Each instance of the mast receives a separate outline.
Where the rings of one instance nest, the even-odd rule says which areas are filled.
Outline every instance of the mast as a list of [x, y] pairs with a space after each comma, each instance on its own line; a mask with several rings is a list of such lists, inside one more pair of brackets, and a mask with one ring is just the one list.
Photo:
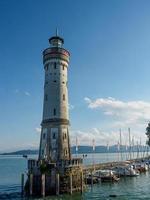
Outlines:
[[133, 160], [134, 158], [134, 135], [132, 138], [132, 148]]
[[129, 158], [131, 161], [131, 141], [130, 128], [128, 128], [129, 138]]
[[120, 149], [121, 161], [123, 161], [122, 148], [122, 138], [121, 129], [119, 130], [120, 132]]
[[92, 147], [93, 151], [92, 155], [93, 159], [93, 169], [95, 172], [95, 160], [94, 156], [95, 150], [95, 140], [93, 138], [92, 143]]

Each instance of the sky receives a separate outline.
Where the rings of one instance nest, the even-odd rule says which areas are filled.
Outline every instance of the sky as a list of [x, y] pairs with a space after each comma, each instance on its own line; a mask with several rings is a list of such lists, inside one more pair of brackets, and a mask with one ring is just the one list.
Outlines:
[[0, 0], [0, 151], [10, 151], [18, 149], [33, 148], [38, 148], [40, 139], [40, 124], [42, 120], [43, 98], [44, 72], [42, 61], [42, 51], [49, 46], [48, 39], [55, 34], [56, 26], [59, 31], [59, 35], [63, 37], [65, 42], [64, 46], [71, 54], [68, 78], [69, 78], [69, 90], [70, 120], [71, 124], [70, 129], [71, 143], [73, 146], [76, 136], [80, 145], [91, 145], [94, 138], [96, 145], [116, 144], [119, 139], [119, 129], [122, 129], [122, 140], [124, 144], [128, 143], [128, 127], [130, 127], [132, 137], [135, 143], [140, 143], [140, 137], [143, 145], [146, 139], [145, 134], [145, 129], [150, 118], [150, 94], [149, 90], [150, 76], [150, 0], [148, 0], [86, 0], [61, 0], [63, 1], [55, 0]]

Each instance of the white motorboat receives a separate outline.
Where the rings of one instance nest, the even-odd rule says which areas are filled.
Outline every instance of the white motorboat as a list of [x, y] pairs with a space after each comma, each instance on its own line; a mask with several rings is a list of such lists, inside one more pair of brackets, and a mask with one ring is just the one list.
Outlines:
[[129, 165], [125, 166], [120, 166], [116, 167], [113, 169], [115, 174], [120, 177], [121, 176], [130, 176], [128, 177], [138, 176], [139, 175], [139, 171], [134, 169], [132, 165]]

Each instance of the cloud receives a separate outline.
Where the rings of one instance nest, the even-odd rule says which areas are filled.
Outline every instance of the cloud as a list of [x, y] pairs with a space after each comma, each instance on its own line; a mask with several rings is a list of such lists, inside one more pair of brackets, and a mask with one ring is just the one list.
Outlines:
[[71, 131], [71, 141], [72, 145], [75, 145], [76, 143], [76, 138], [78, 138], [78, 145], [92, 145], [92, 141], [93, 139], [95, 140], [95, 144], [98, 145], [106, 145], [109, 140], [111, 144], [116, 144], [118, 141], [119, 132], [112, 131], [110, 132], [106, 132], [99, 130], [101, 129], [95, 128], [90, 129], [92, 130], [85, 131], [77, 130]]
[[[120, 139], [120, 134], [119, 130], [115, 131], [116, 130], [109, 131], [105, 131], [101, 130], [98, 128], [93, 128], [87, 131], [77, 130], [73, 130], [70, 132], [71, 140], [71, 145], [76, 145], [76, 138], [78, 138], [78, 145], [85, 145], [92, 146], [92, 141], [94, 138], [95, 142], [95, 145], [102, 145], [106, 146], [107, 144], [112, 145], [117, 144]], [[138, 143], [136, 142], [140, 143], [140, 138], [143, 145], [144, 143], [145, 145], [146, 138], [145, 134], [142, 138], [141, 135], [142, 133], [139, 131], [134, 131], [133, 133], [131, 128], [131, 139], [134, 138], [134, 144]], [[128, 131], [129, 130], [125, 129], [123, 130], [122, 131], [122, 144], [124, 145], [128, 145], [129, 143], [129, 139], [128, 141], [129, 135]]]
[[72, 110], [76, 107], [74, 105], [70, 104], [68, 105], [69, 109], [70, 110]]
[[41, 133], [41, 128], [40, 127], [36, 127], [35, 130], [37, 133]]
[[98, 109], [106, 116], [111, 117], [115, 120], [116, 125], [119, 124], [122, 126], [124, 124], [125, 126], [134, 124], [138, 125], [147, 123], [150, 119], [150, 102], [142, 101], [127, 101], [116, 100], [116, 99], [111, 97], [105, 98], [100, 98], [93, 100], [87, 97], [84, 98], [84, 99], [88, 105], [88, 108], [93, 109], [91, 110]]
[[23, 93], [27, 96], [31, 96], [32, 95], [28, 92], [26, 91]]

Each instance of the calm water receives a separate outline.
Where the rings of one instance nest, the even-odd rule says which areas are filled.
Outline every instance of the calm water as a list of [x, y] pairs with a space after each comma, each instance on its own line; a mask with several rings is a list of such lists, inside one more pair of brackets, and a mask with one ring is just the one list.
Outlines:
[[[80, 194], [76, 194], [72, 196], [67, 196], [69, 195], [57, 197], [44, 198], [47, 200], [81, 200], [79, 199], [88, 200], [96, 199], [103, 200], [114, 200], [112, 199], [121, 200], [136, 200], [145, 199], [150, 200], [150, 172], [149, 172], [142, 174], [138, 177], [126, 178], [122, 178], [120, 182], [118, 183], [104, 183], [96, 185], [91, 189], [89, 186], [82, 196]], [[3, 199], [14, 199], [21, 200], [20, 193], [20, 189], [21, 191], [20, 185], [21, 173], [24, 173], [27, 169], [27, 160], [19, 156], [0, 156], [0, 200]], [[114, 153], [112, 154], [95, 154], [94, 157], [94, 161], [95, 163], [112, 161], [117, 160], [122, 158], [117, 156], [119, 155]], [[92, 154], [88, 154], [87, 158], [84, 159], [84, 163], [87, 164], [93, 163], [93, 156]], [[108, 196], [114, 194], [118, 196], [114, 198]], [[123, 154], [122, 159], [123, 159], [127, 158], [125, 154]]]

